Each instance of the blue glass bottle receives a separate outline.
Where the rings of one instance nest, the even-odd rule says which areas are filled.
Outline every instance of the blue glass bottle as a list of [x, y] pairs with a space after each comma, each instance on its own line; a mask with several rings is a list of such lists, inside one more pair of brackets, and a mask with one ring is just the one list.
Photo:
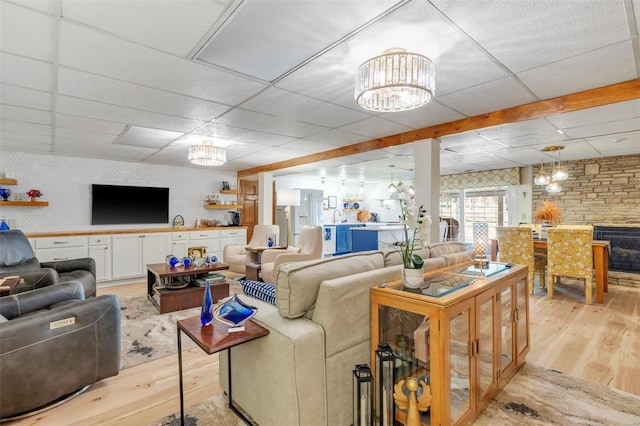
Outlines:
[[209, 281], [207, 279], [204, 293], [202, 306], [201, 313], [201, 322], [202, 326], [207, 326], [211, 324], [213, 320], [213, 316], [214, 306], [213, 304]]

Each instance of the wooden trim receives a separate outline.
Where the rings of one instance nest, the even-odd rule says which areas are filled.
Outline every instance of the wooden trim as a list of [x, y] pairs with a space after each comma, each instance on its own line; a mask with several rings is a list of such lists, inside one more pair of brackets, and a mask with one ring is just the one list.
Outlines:
[[9, 185], [17, 185], [17, 180], [15, 179], [6, 178], [2, 178], [1, 180], [0, 178], [0, 184]]
[[50, 204], [46, 201], [0, 201], [0, 207], [5, 206], [13, 206], [34, 207], [45, 207], [49, 205]]
[[127, 234], [152, 233], [173, 232], [214, 230], [243, 229], [247, 229], [247, 226], [235, 226], [231, 227], [176, 227], [160, 228], [138, 229], [121, 229], [107, 230], [85, 231], [52, 232], [48, 233], [29, 233], [25, 235], [29, 238], [55, 237], [74, 236], [112, 235]]
[[342, 147], [253, 168], [239, 171], [237, 177], [242, 178], [263, 172], [267, 172], [332, 159], [409, 143], [424, 139], [435, 138], [479, 129], [488, 127], [546, 117], [554, 114], [558, 114], [640, 98], [640, 78], [624, 82], [518, 106], [436, 125]]

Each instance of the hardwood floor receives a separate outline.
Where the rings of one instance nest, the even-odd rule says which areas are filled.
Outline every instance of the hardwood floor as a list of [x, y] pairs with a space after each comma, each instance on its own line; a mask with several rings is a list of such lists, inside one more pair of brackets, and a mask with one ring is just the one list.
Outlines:
[[[582, 293], [561, 287], [557, 290], [553, 300], [549, 300], [539, 288], [531, 298], [531, 351], [527, 357], [528, 361], [640, 396], [640, 329], [640, 288], [615, 286], [611, 285], [602, 305], [584, 305]], [[119, 375], [94, 384], [88, 391], [73, 400], [39, 415], [5, 424], [12, 426], [21, 425], [133, 425], [145, 425], [179, 410], [177, 355], [174, 355], [123, 370]], [[183, 352], [184, 372], [185, 406], [193, 405], [221, 391], [218, 382], [218, 355], [207, 356], [198, 348]], [[121, 296], [145, 293], [145, 283], [99, 289], [100, 294], [112, 293]]]

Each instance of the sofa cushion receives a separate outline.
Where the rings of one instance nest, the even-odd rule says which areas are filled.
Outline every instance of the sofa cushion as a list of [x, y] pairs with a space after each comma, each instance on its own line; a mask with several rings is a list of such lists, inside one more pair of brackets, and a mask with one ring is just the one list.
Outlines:
[[457, 263], [468, 261], [473, 259], [473, 256], [467, 251], [455, 253], [446, 254], [439, 257], [444, 259], [447, 266], [453, 265]]
[[[35, 256], [32, 248], [28, 240], [21, 230], [8, 230], [0, 232], [0, 247], [4, 247], [0, 252], [0, 267], [5, 267], [18, 266], [32, 261], [30, 264], [31, 265]], [[39, 264], [36, 259], [34, 267], [39, 267]]]
[[[384, 265], [385, 267], [397, 265], [402, 265], [402, 258], [399, 251], [395, 250], [384, 251]], [[430, 257], [430, 252], [429, 248], [421, 248], [419, 249], [415, 249], [414, 253], [419, 255], [421, 258], [426, 259]]]
[[311, 261], [285, 263], [278, 268], [276, 278], [276, 304], [281, 315], [287, 318], [296, 318], [304, 316], [307, 312], [314, 307], [320, 285], [323, 281], [384, 267], [384, 258], [382, 252], [375, 251], [350, 254]]
[[8, 322], [8, 319], [2, 315], [0, 315], [0, 323]]
[[457, 253], [461, 252], [465, 252], [469, 250], [467, 247], [466, 243], [460, 242], [453, 242], [449, 242], [435, 243], [429, 246], [430, 253], [430, 257], [437, 257], [449, 254]]
[[276, 298], [275, 293], [275, 286], [272, 284], [259, 281], [245, 280], [241, 280], [240, 283], [242, 285], [243, 291], [245, 294], [270, 304], [275, 305]]

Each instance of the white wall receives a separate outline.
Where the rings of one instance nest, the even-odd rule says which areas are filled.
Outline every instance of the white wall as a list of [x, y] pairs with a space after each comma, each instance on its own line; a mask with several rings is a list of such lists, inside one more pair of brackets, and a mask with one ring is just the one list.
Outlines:
[[[39, 154], [0, 151], [0, 171], [13, 175], [18, 181], [18, 185], [4, 186], [12, 190], [11, 201], [19, 193], [27, 200], [26, 191], [33, 188], [41, 190], [43, 194], [40, 200], [49, 202], [49, 207], [24, 207], [2, 206], [0, 200], [0, 217], [8, 219], [10, 226], [27, 233], [69, 231], [154, 228], [170, 226], [174, 215], [183, 215], [186, 226], [193, 226], [197, 217], [222, 220], [227, 210], [206, 210], [203, 206], [206, 193], [216, 193], [221, 189], [223, 180], [228, 181], [233, 187], [236, 183], [236, 173], [224, 172], [214, 168], [168, 166]], [[91, 187], [93, 183], [102, 184], [166, 187], [170, 188], [169, 222], [165, 224], [139, 225], [91, 225]], [[236, 195], [220, 195], [221, 199], [235, 201]]]

